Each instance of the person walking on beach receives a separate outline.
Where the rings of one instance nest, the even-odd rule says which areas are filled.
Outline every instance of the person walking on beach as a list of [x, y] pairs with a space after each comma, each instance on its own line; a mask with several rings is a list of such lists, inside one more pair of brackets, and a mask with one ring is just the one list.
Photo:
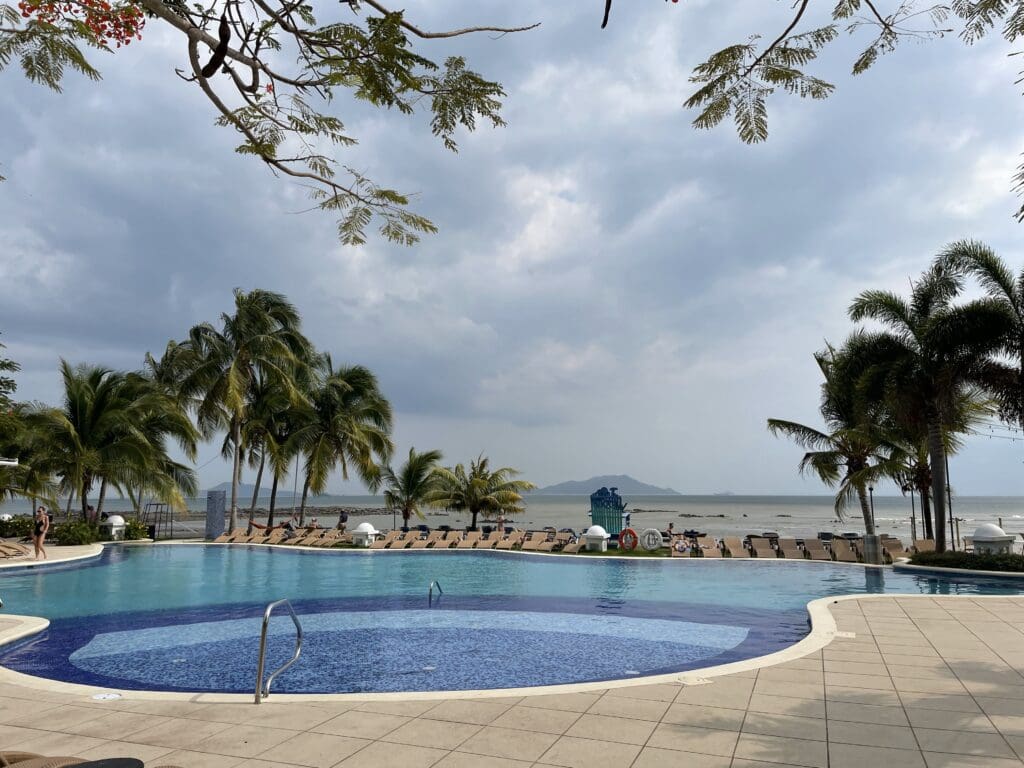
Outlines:
[[47, 533], [49, 529], [49, 517], [44, 506], [40, 506], [37, 510], [34, 517], [33, 538], [35, 553], [35, 559], [47, 559], [47, 556], [44, 544]]

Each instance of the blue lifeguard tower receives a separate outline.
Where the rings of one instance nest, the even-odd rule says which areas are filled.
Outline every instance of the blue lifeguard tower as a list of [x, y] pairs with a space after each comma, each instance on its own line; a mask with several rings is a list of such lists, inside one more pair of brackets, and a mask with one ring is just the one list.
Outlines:
[[590, 513], [592, 525], [601, 525], [615, 540], [622, 530], [629, 526], [629, 514], [626, 510], [626, 504], [616, 492], [617, 488], [603, 487], [590, 495], [591, 508]]

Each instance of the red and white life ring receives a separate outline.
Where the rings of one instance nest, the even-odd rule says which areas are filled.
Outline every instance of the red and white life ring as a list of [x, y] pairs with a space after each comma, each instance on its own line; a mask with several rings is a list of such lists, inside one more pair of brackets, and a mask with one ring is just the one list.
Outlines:
[[632, 551], [637, 547], [639, 540], [638, 536], [635, 530], [631, 528], [626, 528], [619, 534], [619, 546], [626, 551]]

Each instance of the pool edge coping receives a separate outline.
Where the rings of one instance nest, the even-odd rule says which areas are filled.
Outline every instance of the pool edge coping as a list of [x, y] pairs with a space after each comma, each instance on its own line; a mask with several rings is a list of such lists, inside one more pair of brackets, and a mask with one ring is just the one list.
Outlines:
[[[445, 691], [313, 694], [273, 694], [272, 702], [280, 704], [309, 702], [352, 701], [428, 701], [484, 699], [586, 693], [662, 684], [699, 685], [708, 683], [714, 678], [771, 667], [805, 657], [826, 647], [836, 638], [856, 637], [855, 633], [840, 633], [829, 606], [852, 600], [933, 599], [935, 595], [890, 593], [833, 596], [815, 599], [806, 605], [811, 629], [806, 637], [782, 650], [744, 660], [676, 673], [602, 681], [516, 688]], [[22, 673], [0, 666], [0, 682], [57, 694], [79, 695], [116, 694], [122, 699], [149, 701], [188, 701], [196, 703], [252, 703], [254, 694], [128, 690], [64, 682]], [[0, 647], [22, 640], [45, 631], [50, 622], [40, 617], [4, 615], [27, 624], [0, 634]], [[945, 596], [965, 600], [1005, 600], [1020, 596], [992, 595]]]

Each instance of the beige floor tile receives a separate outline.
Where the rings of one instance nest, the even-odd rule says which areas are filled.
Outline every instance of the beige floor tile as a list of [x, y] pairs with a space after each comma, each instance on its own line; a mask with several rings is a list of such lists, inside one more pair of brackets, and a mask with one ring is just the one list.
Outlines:
[[602, 697], [587, 710], [588, 714], [606, 715], [643, 720], [656, 721], [660, 719], [671, 706], [669, 702], [654, 700], [631, 699], [619, 697]]
[[339, 768], [429, 768], [448, 754], [445, 750], [383, 742], [374, 742], [338, 763]]
[[186, 750], [193, 747], [197, 742], [226, 730], [235, 727], [228, 724], [216, 722], [208, 722], [179, 718], [174, 718], [155, 726], [138, 731], [122, 739], [130, 742], [164, 746], [175, 749]]
[[336, 713], [304, 704], [264, 704], [257, 706], [245, 705], [249, 711], [248, 716], [240, 722], [249, 725], [261, 725], [269, 727], [303, 731], [308, 730], [334, 717]]
[[1011, 758], [1016, 757], [1004, 738], [998, 734], [977, 733], [920, 728], [914, 728], [921, 750], [933, 752], [976, 755]]
[[37, 753], [45, 755], [76, 756], [78, 752], [102, 745], [106, 740], [72, 734], [43, 731], [29, 731], [32, 735], [27, 738], [22, 738], [10, 740], [0, 737], [5, 748]]
[[293, 736], [259, 755], [262, 760], [281, 762], [318, 768], [328, 768], [370, 744], [369, 740], [309, 732]]
[[442, 702], [426, 712], [425, 716], [431, 719], [482, 725], [490, 724], [503, 713], [509, 709], [511, 705], [485, 700], [452, 700]]
[[821, 684], [793, 682], [789, 683], [777, 681], [759, 679], [754, 689], [755, 694], [775, 695], [796, 698], [804, 698], [821, 700], [825, 698], [825, 688]]
[[164, 747], [135, 744], [117, 741], [108, 741], [89, 749], [76, 751], [75, 756], [87, 760], [96, 760], [114, 758], [134, 758], [142, 761], [148, 765], [162, 765], [165, 761], [153, 762], [167, 755], [173, 751]]
[[955, 712], [907, 707], [906, 713], [911, 725], [917, 728], [926, 728], [961, 731], [984, 732], [995, 732], [996, 728], [988, 717], [981, 714]]
[[533, 764], [532, 762], [457, 752], [451, 752], [435, 764], [434, 768], [530, 768]]
[[784, 715], [748, 712], [742, 727], [742, 732], [747, 733], [788, 738], [825, 741], [827, 732], [825, 719], [798, 717]]
[[886, 674], [876, 674], [866, 675], [835, 672], [825, 672], [825, 681], [828, 686], [836, 686], [852, 688], [861, 688], [873, 690], [890, 691], [894, 689], [893, 680]]
[[745, 715], [742, 710], [677, 703], [670, 706], [662, 718], [662, 722], [675, 724], [734, 731], [739, 731]]
[[888, 674], [886, 665], [882, 664], [880, 659], [876, 662], [866, 662], [836, 661], [826, 660], [824, 667], [826, 672], [833, 673], [842, 673], [864, 675], [883, 675]]
[[244, 768], [294, 768], [293, 764], [280, 762], [268, 761], [260, 759], [247, 759], [244, 764]]
[[463, 742], [456, 751], [522, 760], [536, 761], [542, 754], [556, 742], [559, 737], [552, 734], [539, 734], [491, 726], [486, 726]]
[[[232, 724], [241, 724], [253, 717], [259, 716], [262, 711], [277, 711], [281, 705], [273, 704], [262, 704], [255, 706], [252, 702], [246, 703], [236, 703], [216, 702], [204, 706], [200, 718], [207, 721], [221, 722]], [[177, 714], [178, 717], [189, 716], [182, 714]]]
[[117, 703], [124, 705], [118, 708], [128, 711], [170, 717], [204, 719], [204, 711], [212, 705], [208, 704], [186, 701], [160, 700], [129, 700]]
[[361, 703], [352, 709], [369, 712], [412, 717], [419, 717], [437, 705], [435, 701], [371, 701]]
[[828, 685], [825, 690], [825, 699], [832, 701], [880, 706], [900, 706], [900, 698], [895, 690], [877, 690], [865, 688], [836, 686]]
[[663, 723], [656, 727], [649, 740], [647, 745], [651, 747], [724, 756], [732, 755], [739, 735], [737, 732]]
[[773, 762], [766, 762], [758, 760], [734, 759], [731, 764], [731, 768], [802, 768], [792, 764], [788, 764]]
[[8, 723], [14, 719], [32, 718], [33, 715], [39, 715], [48, 710], [52, 710], [60, 705], [50, 701], [18, 699], [4, 699], [0, 692], [0, 723]]
[[190, 768], [235, 768], [246, 764], [246, 760], [235, 757], [203, 753], [184, 750], [179, 750], [160, 757], [160, 765], [186, 766]]
[[898, 691], [961, 695], [968, 692], [967, 688], [957, 680], [949, 678], [945, 679], [923, 678], [893, 677], [893, 683]]
[[254, 757], [295, 736], [295, 731], [264, 726], [236, 725], [195, 743], [192, 748], [197, 751], [244, 757]]
[[918, 746], [912, 730], [908, 727], [871, 723], [865, 723], [838, 721], [830, 720], [828, 726], [828, 738], [831, 743], [839, 743], [881, 747], [918, 750]]
[[976, 696], [972, 700], [977, 701], [977, 703], [986, 714], [993, 715], [1024, 716], [1024, 701], [991, 697]]
[[824, 673], [821, 669], [813, 670], [799, 669], [785, 665], [763, 668], [758, 671], [757, 679], [761, 681], [769, 680], [790, 683], [823, 685]]
[[829, 745], [829, 768], [864, 768], [868, 766], [882, 768], [925, 768], [925, 762], [920, 752], [916, 750], [908, 750], [833, 743]]
[[103, 716], [105, 712], [97, 708], [64, 705], [55, 707], [41, 712], [29, 712], [17, 717], [11, 717], [7, 719], [7, 724], [50, 731], [60, 731]]
[[454, 749], [480, 730], [482, 726], [477, 725], [439, 721], [419, 718], [410, 721], [384, 736], [382, 740], [419, 746], [450, 750]]
[[747, 711], [789, 715], [803, 717], [811, 717], [824, 718], [826, 714], [826, 704], [823, 700], [811, 699], [803, 699], [757, 693], [752, 696]]
[[756, 682], [752, 679], [733, 679], [725, 677], [715, 679], [712, 683], [700, 685], [685, 686], [678, 694], [675, 699], [675, 703], [689, 704], [738, 709], [746, 709]]
[[524, 697], [520, 706], [534, 707], [546, 709], [579, 712], [584, 712], [603, 699], [603, 695], [588, 693], [570, 693], [566, 694], [554, 694]]
[[878, 664], [882, 664], [883, 658], [879, 652], [874, 650], [868, 651], [848, 651], [832, 650], [831, 647], [824, 649], [824, 660], [827, 668], [829, 663], [850, 662]]
[[907, 726], [909, 723], [902, 707], [868, 705], [837, 701], [828, 701], [827, 706], [828, 720], [834, 720], [861, 723], [874, 723], [886, 725], [892, 725]]
[[538, 762], [545, 765], [565, 766], [567, 768], [630, 768], [640, 751], [640, 746], [620, 743], [563, 736], [548, 749]]
[[[684, 766], [688, 768], [729, 768], [737, 765], [728, 757], [691, 753], [682, 758], [679, 751], [648, 747], [644, 747], [634, 762], [631, 768], [680, 768]], [[780, 768], [777, 764], [770, 768]], [[685, 758], [685, 763], [680, 761]]]
[[[992, 715], [988, 717], [996, 729], [1005, 735], [1024, 736], [1024, 715], [1013, 716], [1007, 715]], [[960, 730], [976, 730], [973, 728], [957, 728]]]
[[519, 705], [511, 708], [498, 717], [492, 724], [500, 727], [561, 735], [580, 717], [580, 713], [534, 708]]
[[812, 768], [826, 768], [828, 764], [827, 744], [823, 742], [744, 733], [740, 735], [734, 757], [748, 760], [781, 763]]
[[1021, 761], [997, 758], [925, 752], [924, 757], [928, 768], [1020, 768], [1024, 765]]
[[979, 714], [981, 710], [977, 704], [981, 701], [967, 695], [951, 694], [932, 694], [905, 692], [900, 692], [899, 698], [906, 709], [926, 709]]
[[609, 690], [607, 696], [663, 701], [673, 701], [683, 686], [671, 684], [654, 684], [623, 687]]
[[643, 746], [647, 741], [657, 724], [656, 722], [599, 715], [584, 714], [569, 728], [565, 735], [585, 739], [602, 740]]
[[64, 732], [115, 740], [122, 739], [141, 730], [169, 722], [170, 718], [138, 713], [118, 711], [108, 713], [76, 725], [63, 728]]
[[310, 729], [315, 732], [366, 739], [378, 739], [402, 725], [408, 722], [411, 718], [401, 716], [350, 710], [322, 723]]

